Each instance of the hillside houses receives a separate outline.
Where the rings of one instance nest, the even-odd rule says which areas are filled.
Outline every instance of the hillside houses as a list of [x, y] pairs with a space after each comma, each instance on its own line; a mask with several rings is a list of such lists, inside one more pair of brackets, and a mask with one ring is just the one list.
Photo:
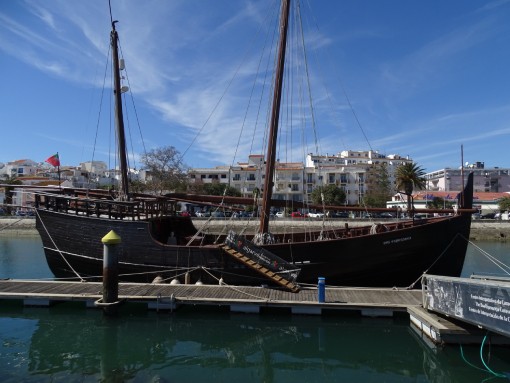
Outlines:
[[[378, 166], [385, 165], [389, 182], [393, 187], [394, 197], [387, 203], [387, 207], [405, 206], [405, 196], [400, 195], [395, 187], [395, 170], [402, 164], [413, 162], [411, 158], [395, 154], [385, 155], [373, 150], [365, 151], [346, 150], [335, 154], [308, 154], [304, 163], [277, 160], [275, 171], [273, 189], [273, 199], [311, 203], [311, 193], [319, 186], [334, 185], [344, 190], [346, 197], [346, 205], [363, 205], [363, 199], [368, 190], [375, 186], [369, 181], [371, 171]], [[104, 161], [83, 162], [78, 166], [60, 166], [59, 169], [43, 162], [36, 162], [29, 159], [20, 159], [0, 165], [0, 183], [16, 178], [26, 185], [37, 187], [53, 186], [83, 188], [116, 188], [120, 177], [118, 170], [109, 168]], [[251, 198], [263, 188], [266, 173], [264, 156], [260, 154], [251, 154], [246, 161], [237, 163], [231, 166], [218, 166], [210, 168], [190, 168], [187, 173], [190, 192], [199, 191], [201, 186], [210, 183], [218, 183], [227, 185], [239, 191], [243, 197]], [[494, 210], [498, 200], [510, 192], [510, 169], [495, 168], [486, 169], [481, 161], [467, 166], [464, 171], [474, 171], [475, 196], [476, 206], [483, 211]], [[462, 184], [461, 169], [446, 168], [425, 174], [427, 191], [415, 191], [414, 201], [417, 208], [425, 206], [434, 196], [449, 201], [454, 200]], [[151, 177], [144, 169], [130, 171], [129, 178], [145, 184]], [[13, 205], [22, 206], [31, 206], [32, 202], [28, 196], [21, 193], [13, 198]], [[0, 187], [0, 204], [3, 200], [2, 190]]]

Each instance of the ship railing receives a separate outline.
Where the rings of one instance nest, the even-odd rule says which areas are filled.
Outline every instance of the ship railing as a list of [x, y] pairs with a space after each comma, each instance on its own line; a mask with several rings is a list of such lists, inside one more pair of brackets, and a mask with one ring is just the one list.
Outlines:
[[156, 199], [150, 200], [120, 201], [104, 199], [93, 199], [67, 195], [44, 193], [39, 193], [35, 195], [35, 207], [39, 209], [49, 210], [69, 214], [102, 218], [125, 220], [141, 220], [169, 214], [175, 210], [170, 202]]

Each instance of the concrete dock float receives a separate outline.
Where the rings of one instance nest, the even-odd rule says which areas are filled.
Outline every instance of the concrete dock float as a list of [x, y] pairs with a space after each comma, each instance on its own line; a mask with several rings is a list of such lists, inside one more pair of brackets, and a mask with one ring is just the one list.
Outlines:
[[[475, 326], [455, 322], [424, 309], [422, 305], [423, 293], [421, 289], [407, 290], [379, 288], [326, 287], [324, 302], [319, 302], [318, 287], [304, 287], [296, 293], [277, 288], [263, 287], [217, 285], [187, 285], [124, 283], [119, 283], [118, 298], [121, 303], [144, 303], [149, 310], [174, 311], [184, 306], [207, 306], [220, 307], [234, 312], [263, 314], [274, 312], [296, 315], [325, 315], [342, 312], [356, 312], [363, 316], [378, 317], [391, 317], [398, 313], [409, 316], [411, 326], [421, 335], [429, 340], [434, 346], [452, 343], [480, 343], [481, 336], [486, 333]], [[82, 302], [87, 307], [101, 307], [97, 303], [102, 299], [103, 287], [102, 282], [73, 282], [26, 280], [0, 280], [0, 300], [13, 300], [22, 301], [24, 305], [49, 307], [60, 302]], [[510, 338], [498, 336], [498, 344], [510, 344]]]

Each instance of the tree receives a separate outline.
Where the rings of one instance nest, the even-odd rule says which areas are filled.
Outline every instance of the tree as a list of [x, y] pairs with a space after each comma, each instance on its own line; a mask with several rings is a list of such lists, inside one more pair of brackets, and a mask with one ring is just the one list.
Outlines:
[[143, 193], [147, 190], [148, 186], [143, 182], [139, 180], [131, 180], [130, 178], [129, 183], [129, 189], [131, 192], [138, 193]]
[[506, 211], [510, 210], [510, 197], [505, 197], [507, 196], [503, 197], [499, 200], [498, 204], [500, 211]]
[[445, 208], [449, 209], [453, 208], [453, 202], [449, 201], [447, 201], [444, 199], [440, 197], [433, 197], [432, 201], [428, 201], [427, 204], [427, 208], [432, 208], [441, 209]]
[[204, 194], [211, 195], [216, 195], [220, 196], [224, 195], [229, 196], [237, 196], [235, 197], [241, 196], [241, 192], [235, 188], [230, 186], [226, 184], [218, 183], [209, 183], [203, 185], [203, 190]]
[[425, 189], [426, 184], [426, 180], [424, 176], [425, 172], [423, 169], [416, 164], [412, 163], [406, 163], [398, 166], [395, 173], [396, 181], [396, 185], [398, 190], [403, 190], [407, 197], [408, 205], [408, 209], [411, 213], [412, 209], [412, 205], [411, 196], [414, 189]]
[[186, 189], [187, 179], [184, 167], [181, 161], [180, 153], [172, 146], [165, 146], [167, 147], [156, 148], [142, 155], [140, 162], [144, 164], [150, 176], [150, 180], [146, 185], [156, 193], [163, 194], [164, 191], [185, 191]]
[[324, 205], [334, 205], [339, 206], [345, 203], [346, 196], [344, 191], [333, 184], [330, 184], [326, 186], [320, 186], [314, 189], [310, 195], [313, 203], [319, 205], [323, 204], [321, 193], [324, 195]]
[[364, 204], [369, 207], [386, 207], [387, 200], [390, 200], [393, 192], [388, 172], [387, 166], [386, 163], [375, 165], [366, 173], [366, 182], [368, 188], [364, 196]]

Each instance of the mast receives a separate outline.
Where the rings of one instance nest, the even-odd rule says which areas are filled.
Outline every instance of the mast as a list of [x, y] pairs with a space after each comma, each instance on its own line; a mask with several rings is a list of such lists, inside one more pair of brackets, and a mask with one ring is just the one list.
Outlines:
[[111, 41], [113, 62], [114, 85], [115, 105], [115, 119], [118, 144], [118, 153], [121, 175], [119, 191], [120, 193], [119, 198], [122, 200], [128, 200], [129, 197], [128, 192], [128, 174], [127, 161], [125, 137], [123, 118], [122, 105], [119, 58], [118, 55], [118, 35], [115, 26], [116, 21], [112, 21]]
[[[463, 144], [461, 144], [461, 175], [462, 187], [462, 191], [465, 187], [464, 178], [464, 161]], [[464, 193], [461, 193], [461, 199], [459, 202], [459, 207], [464, 208]]]
[[277, 65], [276, 69], [275, 84], [272, 105], [272, 111], [270, 123], [270, 128], [267, 152], [266, 172], [264, 184], [262, 209], [260, 223], [259, 232], [263, 234], [268, 232], [272, 192], [274, 182], [273, 181], [276, 155], [276, 150], [280, 109], [284, 67], [289, 14], [290, 4], [290, 0], [282, 0], [280, 27], [280, 38]]

